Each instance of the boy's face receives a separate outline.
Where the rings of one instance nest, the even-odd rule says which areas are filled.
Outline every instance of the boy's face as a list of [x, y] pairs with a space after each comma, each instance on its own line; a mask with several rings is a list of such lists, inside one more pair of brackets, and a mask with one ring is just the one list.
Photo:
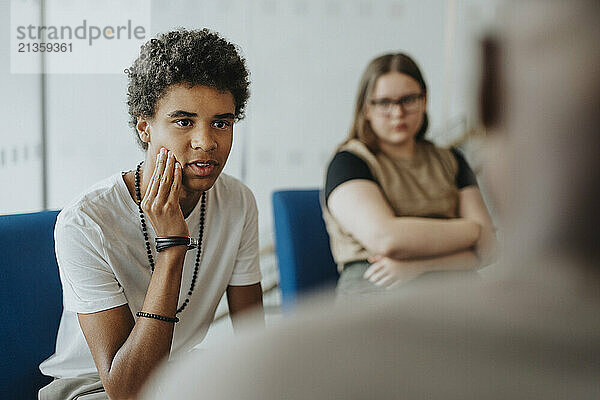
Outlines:
[[235, 108], [233, 95], [229, 92], [221, 92], [211, 87], [198, 85], [190, 88], [182, 83], [169, 87], [157, 103], [154, 117], [150, 119], [138, 118], [137, 128], [142, 140], [148, 143], [146, 162], [152, 163], [151, 170], [153, 170], [157, 155], [162, 147], [172, 151], [183, 168], [183, 189], [190, 192], [204, 191], [212, 187], [225, 165], [232, 145]]

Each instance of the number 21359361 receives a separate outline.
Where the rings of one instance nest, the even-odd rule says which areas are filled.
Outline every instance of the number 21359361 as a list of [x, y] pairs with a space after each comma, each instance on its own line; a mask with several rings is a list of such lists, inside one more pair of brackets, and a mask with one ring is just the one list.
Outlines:
[[22, 43], [18, 43], [18, 53], [41, 52], [61, 52], [63, 53], [68, 52], [72, 52], [72, 43], [43, 43], [45, 42], [37, 43], [24, 43], [20, 42]]

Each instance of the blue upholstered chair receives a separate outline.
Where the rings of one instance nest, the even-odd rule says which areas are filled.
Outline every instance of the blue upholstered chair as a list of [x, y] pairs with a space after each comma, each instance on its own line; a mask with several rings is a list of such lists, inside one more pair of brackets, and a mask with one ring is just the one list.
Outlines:
[[338, 277], [337, 269], [330, 250], [329, 239], [322, 216], [321, 206], [319, 201], [320, 191], [316, 190], [295, 190], [277, 191], [273, 193], [272, 198], [274, 216], [275, 238], [275, 247], [280, 275], [280, 285], [284, 310], [290, 310], [297, 301], [299, 296], [315, 289], [335, 285]]
[[36, 399], [39, 388], [50, 382], [51, 378], [43, 376], [38, 369], [38, 364], [54, 352], [56, 337], [62, 310], [62, 294], [54, 248], [53, 232], [58, 211], [45, 211], [35, 213], [0, 216], [0, 337], [1, 345], [0, 360], [0, 399]]

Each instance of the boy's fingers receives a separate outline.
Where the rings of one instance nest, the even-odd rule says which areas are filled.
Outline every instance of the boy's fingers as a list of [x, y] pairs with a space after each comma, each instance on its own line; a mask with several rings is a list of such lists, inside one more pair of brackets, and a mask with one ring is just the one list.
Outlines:
[[166, 201], [169, 195], [171, 188], [174, 166], [174, 157], [171, 151], [169, 151], [166, 156], [166, 160], [164, 169], [161, 177], [160, 178], [160, 184], [158, 190], [157, 197], [162, 201]]
[[160, 172], [161, 154], [160, 152], [157, 156], [156, 164], [154, 169], [153, 174], [144, 195], [144, 202], [147, 203], [152, 202], [158, 190], [160, 179]]
[[179, 162], [175, 161], [175, 165], [174, 169], [173, 178], [169, 195], [168, 201], [175, 202], [173, 203], [178, 203], [179, 199], [179, 192], [181, 187], [182, 175], [182, 168]]

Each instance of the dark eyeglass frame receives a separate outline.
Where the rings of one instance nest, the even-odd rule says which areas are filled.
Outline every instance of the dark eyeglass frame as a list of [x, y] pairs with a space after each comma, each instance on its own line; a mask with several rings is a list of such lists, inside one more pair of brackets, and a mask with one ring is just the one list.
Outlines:
[[[403, 96], [395, 100], [387, 98], [375, 99], [370, 100], [369, 103], [370, 104], [381, 111], [386, 114], [391, 113], [393, 105], [399, 105], [404, 113], [410, 114], [418, 111], [419, 100], [421, 100], [425, 97], [425, 93], [417, 93]], [[415, 105], [415, 109], [407, 109], [407, 105]]]

